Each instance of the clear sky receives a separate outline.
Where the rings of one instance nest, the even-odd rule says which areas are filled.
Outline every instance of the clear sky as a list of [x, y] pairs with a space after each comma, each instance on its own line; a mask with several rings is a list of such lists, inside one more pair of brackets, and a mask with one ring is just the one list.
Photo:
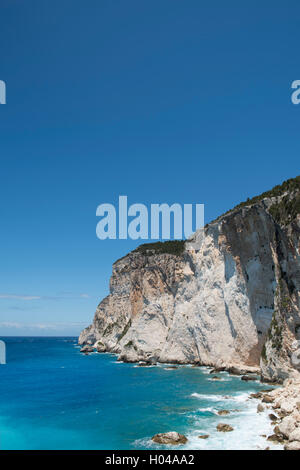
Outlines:
[[300, 106], [291, 104], [291, 82], [300, 78], [300, 6], [299, 1], [181, 0], [0, 0], [0, 78], [7, 84], [7, 105], [0, 105], [0, 212], [1, 216], [0, 275], [0, 335], [76, 334], [91, 321], [99, 300], [107, 294], [112, 262], [139, 244], [131, 240], [102, 241], [96, 238], [96, 207], [103, 202], [116, 203], [119, 195], [127, 195], [130, 203], [205, 203], [206, 223], [241, 201], [299, 174], [300, 126]]

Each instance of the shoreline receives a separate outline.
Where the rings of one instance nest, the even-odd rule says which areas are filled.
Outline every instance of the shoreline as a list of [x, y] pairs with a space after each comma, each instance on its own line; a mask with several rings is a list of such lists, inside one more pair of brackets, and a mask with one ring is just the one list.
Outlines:
[[[254, 365], [252, 366], [239, 363], [222, 364], [218, 363], [201, 363], [200, 361], [186, 362], [173, 360], [165, 361], [161, 361], [153, 359], [141, 358], [136, 360], [132, 360], [120, 355], [118, 352], [112, 349], [97, 349], [97, 341], [96, 344], [83, 343], [83, 344], [78, 343], [77, 346], [81, 348], [80, 351], [83, 354], [88, 355], [92, 353], [103, 354], [112, 354], [117, 356], [117, 362], [140, 365], [149, 365], [153, 366], [160, 364], [184, 366], [199, 367], [208, 367], [212, 369], [214, 373], [224, 372], [224, 371], [236, 376], [242, 375], [253, 374], [260, 375], [260, 380], [261, 378], [261, 369], [259, 365]], [[278, 383], [261, 380], [262, 382], [271, 384], [278, 385]]]
[[[115, 362], [122, 363], [135, 364], [135, 367], [151, 367], [161, 365], [175, 369], [181, 366], [210, 369], [208, 374], [211, 375], [213, 381], [213, 374], [217, 374], [225, 372], [229, 375], [239, 377], [243, 380], [248, 381], [257, 380], [262, 384], [266, 384], [266, 389], [249, 395], [248, 400], [258, 400], [257, 413], [268, 412], [271, 425], [273, 428], [273, 434], [266, 435], [266, 450], [270, 450], [268, 445], [275, 445], [285, 450], [300, 450], [300, 377], [287, 379], [282, 383], [266, 381], [262, 378], [260, 367], [237, 364], [217, 366], [210, 364], [200, 364], [199, 362], [187, 363], [178, 362], [174, 361], [170, 362], [164, 362], [149, 360], [131, 361], [127, 361], [123, 358]], [[81, 353], [87, 354], [94, 353], [103, 354], [108, 353], [118, 356], [118, 353], [110, 351], [97, 351], [94, 347], [90, 345], [85, 350], [81, 349]], [[277, 388], [268, 389], [268, 386]], [[254, 375], [259, 376], [255, 380]]]

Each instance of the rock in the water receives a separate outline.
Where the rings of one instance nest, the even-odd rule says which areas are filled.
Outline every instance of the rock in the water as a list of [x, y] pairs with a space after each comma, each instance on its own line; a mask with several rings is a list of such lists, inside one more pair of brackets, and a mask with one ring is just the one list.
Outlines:
[[234, 428], [228, 424], [220, 423], [217, 426], [217, 430], [220, 432], [230, 432], [234, 430]]
[[283, 438], [276, 434], [272, 434], [274, 435], [270, 435], [267, 439], [267, 440], [272, 442], [276, 444], [282, 444], [284, 440], [283, 439]]
[[269, 416], [270, 420], [273, 421], [277, 421], [278, 419], [278, 417], [272, 413], [270, 413]]
[[273, 403], [274, 401], [274, 397], [272, 397], [269, 395], [265, 395], [262, 400], [263, 403]]
[[212, 377], [212, 380], [220, 381], [222, 379], [219, 377], [216, 376]]
[[81, 353], [87, 353], [94, 352], [94, 348], [92, 346], [88, 345], [84, 345], [80, 350]]
[[259, 413], [263, 412], [265, 408], [264, 407], [260, 402], [257, 407], [257, 412]]
[[243, 375], [243, 372], [238, 368], [234, 366], [227, 368], [228, 373], [232, 375]]
[[188, 440], [184, 435], [180, 434], [177, 432], [172, 431], [172, 432], [163, 433], [157, 434], [151, 438], [156, 443], [168, 445], [172, 445], [185, 444]]
[[257, 379], [256, 377], [250, 376], [244, 375], [246, 376], [242, 376], [241, 379], [241, 380], [246, 381], [256, 381]]
[[213, 374], [225, 371], [226, 369], [226, 367], [217, 367], [213, 368], [210, 372], [210, 374]]
[[230, 411], [226, 410], [219, 410], [218, 413], [218, 415], [222, 416], [227, 415], [231, 414], [230, 413]]
[[210, 437], [207, 433], [207, 435], [199, 435], [198, 438], [201, 439], [208, 439]]

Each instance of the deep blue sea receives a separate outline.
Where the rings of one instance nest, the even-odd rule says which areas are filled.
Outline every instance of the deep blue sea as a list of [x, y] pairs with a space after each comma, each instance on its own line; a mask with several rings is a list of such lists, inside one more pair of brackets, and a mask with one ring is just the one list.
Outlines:
[[[151, 436], [157, 433], [174, 430], [186, 435], [190, 441], [180, 448], [201, 449], [249, 449], [264, 448], [270, 445], [261, 434], [271, 434], [272, 430], [267, 413], [257, 414], [257, 401], [247, 399], [250, 393], [267, 387], [257, 382], [244, 382], [238, 377], [230, 376], [226, 373], [217, 374], [223, 380], [214, 382], [208, 368], [195, 368], [187, 365], [172, 370], [166, 365], [143, 367], [117, 362], [116, 356], [109, 354], [91, 354], [87, 356], [80, 354], [76, 338], [11, 338], [2, 338], [7, 344], [7, 365], [0, 365], [0, 449], [136, 449], [163, 448], [151, 442]], [[221, 422], [231, 424], [235, 430], [230, 433], [218, 433], [215, 426]], [[229, 416], [218, 416], [217, 411], [223, 409], [231, 410]], [[198, 434], [210, 434], [209, 439], [203, 440], [198, 438]]]

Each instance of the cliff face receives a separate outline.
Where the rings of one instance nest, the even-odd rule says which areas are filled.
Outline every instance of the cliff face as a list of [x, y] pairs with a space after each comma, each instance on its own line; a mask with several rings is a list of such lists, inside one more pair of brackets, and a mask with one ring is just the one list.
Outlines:
[[93, 323], [80, 334], [79, 344], [94, 344], [98, 351], [117, 352], [121, 360], [130, 361], [150, 360], [164, 362], [191, 363], [219, 366], [236, 366], [249, 368], [261, 365], [263, 377], [269, 380], [280, 380], [300, 369], [296, 360], [300, 335], [299, 299], [300, 285], [300, 218], [297, 204], [300, 192], [300, 177], [260, 197], [241, 205], [199, 231], [174, 254], [169, 248], [156, 250], [155, 245], [136, 250], [114, 264], [110, 285], [110, 294], [98, 305]]

